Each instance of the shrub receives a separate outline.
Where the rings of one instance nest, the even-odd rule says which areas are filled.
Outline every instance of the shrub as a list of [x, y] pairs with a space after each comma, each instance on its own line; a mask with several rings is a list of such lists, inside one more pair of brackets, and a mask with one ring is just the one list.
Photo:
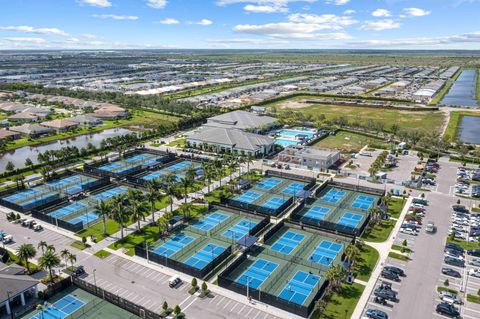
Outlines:
[[447, 279], [445, 279], [444, 283], [445, 284], [443, 285], [448, 287], [449, 285], [449, 280]]

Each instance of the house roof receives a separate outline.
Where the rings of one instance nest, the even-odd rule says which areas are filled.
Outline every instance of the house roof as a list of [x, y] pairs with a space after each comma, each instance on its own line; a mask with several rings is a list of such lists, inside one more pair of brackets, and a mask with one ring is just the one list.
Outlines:
[[17, 132], [13, 132], [9, 130], [4, 129], [0, 129], [0, 139], [9, 137], [19, 135], [19, 133]]
[[11, 298], [16, 296], [24, 291], [37, 285], [39, 281], [27, 275], [23, 275], [23, 267], [12, 265], [4, 267], [4, 264], [0, 263], [0, 287], [8, 287], [8, 289], [0, 289], [0, 304], [9, 299], [8, 293]]
[[65, 119], [58, 119], [50, 121], [42, 122], [41, 125], [57, 129], [64, 128], [72, 127], [74, 126], [78, 126], [78, 123]]
[[20, 112], [22, 113], [17, 113], [8, 117], [8, 119], [30, 119], [35, 120], [39, 118], [40, 117], [39, 115], [26, 112]]
[[93, 123], [97, 122], [101, 122], [101, 119], [95, 117], [89, 114], [81, 114], [83, 115], [78, 115], [74, 117], [68, 118], [69, 121], [72, 121], [78, 123], [86, 123], [93, 122]]
[[19, 132], [25, 134], [38, 134], [47, 133], [52, 131], [54, 130], [48, 127], [36, 124], [22, 124], [24, 125], [14, 126], [9, 129], [12, 131]]
[[275, 118], [268, 116], [260, 116], [256, 114], [242, 110], [237, 110], [235, 111], [226, 113], [216, 116], [209, 118], [205, 126], [209, 126], [229, 128], [237, 128], [241, 129], [256, 128], [273, 123], [277, 120]]
[[225, 145], [239, 149], [248, 150], [252, 151], [257, 150], [260, 146], [273, 144], [275, 140], [267, 136], [247, 132], [237, 129], [210, 127], [203, 127], [199, 132], [188, 135], [188, 139], [189, 139], [211, 144], [220, 144]]

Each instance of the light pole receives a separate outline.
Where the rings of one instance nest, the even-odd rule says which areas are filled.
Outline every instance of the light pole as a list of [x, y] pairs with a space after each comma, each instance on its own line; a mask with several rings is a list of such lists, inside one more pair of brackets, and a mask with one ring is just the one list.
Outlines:
[[11, 319], [15, 319], [14, 311], [13, 310], [11, 306], [10, 299], [10, 294], [13, 292], [11, 291], [7, 291], [7, 297], [8, 307], [10, 310]]
[[97, 294], [97, 290], [96, 275], [96, 269], [93, 269], [94, 284], [95, 286], [95, 294]]
[[249, 286], [250, 278], [251, 277], [247, 276], [247, 299], [250, 300], [249, 291]]

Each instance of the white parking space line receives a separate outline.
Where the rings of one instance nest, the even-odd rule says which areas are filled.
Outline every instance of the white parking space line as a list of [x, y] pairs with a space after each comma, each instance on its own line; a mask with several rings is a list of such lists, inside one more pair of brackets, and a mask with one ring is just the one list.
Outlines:
[[233, 300], [229, 300], [223, 307], [224, 310], [232, 301]]
[[[242, 313], [243, 309], [247, 306], [245, 305], [244, 304], [238, 312], [239, 314]], [[232, 310], [233, 310], [233, 309], [232, 308]]]
[[220, 305], [225, 298], [223, 295], [222, 297], [216, 304], [216, 305]]
[[230, 310], [232, 312], [233, 312], [235, 308], [240, 304], [236, 303], [234, 305]]
[[250, 309], [246, 315], [245, 316], [245, 317], [249, 317], [250, 311], [251, 313], [254, 308], [250, 308]]

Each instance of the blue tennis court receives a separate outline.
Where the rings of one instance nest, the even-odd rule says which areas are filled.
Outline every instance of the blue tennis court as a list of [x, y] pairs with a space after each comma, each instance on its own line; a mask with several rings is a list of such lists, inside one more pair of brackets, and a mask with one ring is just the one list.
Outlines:
[[74, 183], [79, 183], [82, 179], [77, 175], [73, 175], [71, 176], [54, 181], [47, 183], [47, 185], [54, 187], [60, 187], [73, 184]]
[[270, 190], [282, 182], [283, 181], [277, 178], [268, 178], [266, 179], [261, 180], [263, 181], [257, 182], [256, 187], [257, 187], [264, 190]]
[[279, 297], [280, 298], [299, 305], [303, 305], [305, 301], [312, 292], [319, 281], [321, 277], [301, 271], [300, 271], [295, 274], [293, 278], [289, 280], [280, 294]]
[[337, 223], [339, 225], [340, 225], [351, 228], [356, 228], [360, 221], [362, 220], [363, 216], [362, 214], [358, 214], [350, 212], [345, 212], [344, 214]]
[[342, 247], [342, 245], [338, 243], [331, 242], [327, 240], [323, 240], [315, 250], [308, 260], [322, 265], [328, 266], [334, 261]]
[[239, 222], [235, 225], [228, 229], [223, 235], [224, 237], [233, 238], [237, 240], [241, 238], [246, 235], [249, 231], [257, 225], [257, 222], [253, 221], [246, 220], [244, 219]]
[[261, 286], [264, 281], [273, 273], [278, 266], [276, 263], [262, 259], [257, 259], [244, 273], [237, 278], [236, 282], [242, 285], [252, 288], [256, 289]]
[[283, 236], [278, 239], [271, 247], [271, 249], [288, 255], [289, 254], [297, 247], [304, 238], [306, 236], [291, 231], [287, 231], [287, 232], [283, 234]]
[[60, 208], [56, 210], [49, 213], [48, 215], [54, 218], [61, 218], [69, 215], [79, 211], [88, 207], [87, 205], [80, 202], [75, 202], [71, 204]]
[[334, 204], [338, 203], [345, 194], [346, 194], [345, 191], [338, 190], [338, 189], [333, 188], [329, 190], [322, 198], [323, 201]]
[[41, 313], [36, 313], [31, 319], [61, 319], [65, 318], [84, 306], [85, 302], [82, 301], [71, 295], [67, 295], [56, 302], [52, 305], [48, 306], [46, 309], [41, 311]]
[[35, 195], [39, 193], [39, 190], [37, 189], [27, 189], [22, 191], [21, 191], [5, 197], [3, 198], [5, 201], [12, 202], [16, 202], [20, 200], [35, 196]]
[[186, 161], [182, 161], [182, 162], [177, 163], [171, 166], [165, 168], [165, 170], [172, 171], [182, 170], [193, 165], [193, 163], [191, 162]]
[[282, 191], [283, 194], [294, 196], [300, 191], [304, 189], [304, 185], [300, 183], [294, 182], [295, 183], [291, 183], [288, 187], [283, 190]]
[[261, 194], [251, 191], [247, 191], [247, 192], [235, 198], [236, 201], [238, 201], [249, 204], [256, 200], [257, 199], [261, 196]]
[[162, 177], [166, 176], [166, 174], [164, 172], [160, 171], [156, 171], [142, 177], [142, 179], [148, 181], [160, 179]]
[[104, 201], [108, 200], [112, 197], [116, 195], [122, 194], [127, 192], [128, 190], [126, 187], [120, 186], [105, 191], [101, 193], [95, 195], [91, 197], [93, 199], [99, 201]]
[[218, 212], [213, 212], [213, 213], [201, 219], [201, 220], [194, 224], [192, 226], [196, 228], [201, 229], [205, 231], [209, 231], [210, 230], [225, 220], [229, 218], [229, 216]]
[[109, 171], [113, 171], [117, 168], [122, 167], [122, 163], [120, 162], [114, 162], [107, 164], [100, 167], [99, 168], [99, 169]]
[[194, 239], [193, 237], [187, 236], [181, 233], [177, 234], [173, 237], [173, 238], [166, 242], [162, 245], [154, 250], [153, 252], [159, 255], [168, 257], [172, 255], [183, 248], [184, 247], [191, 243]]
[[266, 203], [262, 204], [262, 208], [263, 207], [270, 209], [277, 209], [283, 204], [287, 201], [286, 200], [281, 198], [276, 197], [272, 197], [274, 198], [270, 198]]
[[375, 198], [370, 196], [363, 195], [359, 195], [356, 199], [352, 205], [352, 209], [353, 208], [364, 210], [368, 210], [373, 204], [375, 200]]
[[308, 218], [316, 220], [323, 220], [326, 214], [327, 215], [330, 211], [330, 209], [319, 205], [315, 205], [309, 208], [309, 209], [304, 215], [305, 218]]
[[184, 262], [186, 264], [195, 268], [200, 269], [204, 268], [218, 256], [225, 251], [225, 248], [211, 243], [205, 246], [191, 257]]
[[95, 211], [90, 211], [92, 212], [88, 212], [85, 214], [68, 221], [68, 223], [73, 224], [77, 224], [75, 223], [82, 222], [83, 224], [87, 224], [91, 222], [95, 221], [99, 218]]

